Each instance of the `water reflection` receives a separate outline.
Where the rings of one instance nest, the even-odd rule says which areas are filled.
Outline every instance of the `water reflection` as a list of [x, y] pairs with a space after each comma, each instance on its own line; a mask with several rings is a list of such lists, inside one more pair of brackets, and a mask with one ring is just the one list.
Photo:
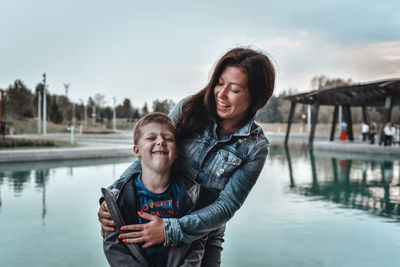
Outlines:
[[1, 189], [6, 183], [12, 189], [15, 197], [22, 197], [24, 189], [29, 188], [33, 179], [35, 190], [42, 192], [42, 203], [41, 216], [43, 220], [46, 215], [46, 185], [49, 183], [50, 171], [59, 168], [67, 168], [67, 173], [69, 177], [74, 177], [74, 168], [102, 165], [112, 163], [113, 165], [113, 175], [115, 178], [115, 164], [122, 162], [132, 161], [130, 158], [124, 158], [116, 159], [110, 158], [112, 159], [100, 159], [95, 161], [91, 160], [74, 160], [62, 161], [46, 162], [46, 164], [42, 164], [41, 162], [15, 163], [0, 163], [0, 209], [3, 203], [2, 200]]
[[[306, 151], [311, 169], [311, 177], [304, 177], [303, 173], [294, 171], [293, 164], [289, 147], [285, 146], [285, 151], [288, 164], [290, 182], [289, 191], [308, 197], [312, 200], [325, 200], [340, 204], [344, 208], [352, 208], [367, 211], [372, 214], [389, 218], [400, 219], [400, 212], [399, 161], [386, 158], [379, 160], [378, 158], [372, 159], [365, 158], [353, 159], [349, 158], [349, 155], [331, 154], [330, 156], [317, 154], [311, 150]], [[296, 176], [300, 178], [296, 182]]]

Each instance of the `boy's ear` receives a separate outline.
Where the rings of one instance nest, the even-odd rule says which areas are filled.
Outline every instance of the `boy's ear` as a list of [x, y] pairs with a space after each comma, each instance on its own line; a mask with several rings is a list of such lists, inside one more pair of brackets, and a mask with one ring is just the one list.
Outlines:
[[133, 151], [135, 155], [137, 158], [141, 158], [141, 154], [140, 154], [138, 146], [134, 145], [133, 147]]

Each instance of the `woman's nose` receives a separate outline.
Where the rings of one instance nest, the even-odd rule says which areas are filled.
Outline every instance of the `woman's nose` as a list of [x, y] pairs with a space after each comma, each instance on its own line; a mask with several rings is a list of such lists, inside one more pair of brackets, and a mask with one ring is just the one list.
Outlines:
[[221, 87], [217, 94], [219, 98], [224, 98], [226, 97], [228, 88], [225, 86], [223, 87]]

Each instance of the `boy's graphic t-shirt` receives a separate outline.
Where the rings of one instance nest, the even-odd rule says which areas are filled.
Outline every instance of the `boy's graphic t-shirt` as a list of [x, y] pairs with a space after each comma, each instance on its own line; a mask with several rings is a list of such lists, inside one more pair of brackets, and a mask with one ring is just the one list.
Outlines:
[[[136, 189], [137, 210], [164, 218], [170, 218], [179, 217], [180, 213], [180, 198], [181, 192], [179, 186], [171, 180], [164, 191], [161, 193], [153, 193], [146, 188], [141, 181], [141, 174], [134, 181], [135, 191]], [[168, 255], [168, 248], [163, 246], [162, 244], [158, 244], [145, 249], [144, 250], [148, 260], [152, 266], [158, 267], [165, 266]], [[138, 215], [139, 224], [150, 222], [142, 218]]]

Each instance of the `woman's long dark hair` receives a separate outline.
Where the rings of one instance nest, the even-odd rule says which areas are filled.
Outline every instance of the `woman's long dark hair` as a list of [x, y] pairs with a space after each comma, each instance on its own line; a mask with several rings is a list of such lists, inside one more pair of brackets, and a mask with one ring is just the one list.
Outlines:
[[218, 82], [219, 77], [227, 66], [240, 67], [247, 77], [249, 94], [251, 100], [247, 114], [242, 123], [244, 123], [255, 116], [256, 112], [264, 106], [273, 94], [275, 79], [275, 70], [271, 62], [267, 56], [260, 52], [246, 48], [236, 48], [229, 51], [220, 59], [216, 65], [209, 82], [204, 88], [184, 102], [182, 108], [182, 112], [178, 120], [177, 127], [177, 136], [178, 140], [191, 136], [198, 131], [212, 118], [217, 122], [220, 120], [217, 115], [216, 108], [216, 103], [214, 93], [214, 88]]

